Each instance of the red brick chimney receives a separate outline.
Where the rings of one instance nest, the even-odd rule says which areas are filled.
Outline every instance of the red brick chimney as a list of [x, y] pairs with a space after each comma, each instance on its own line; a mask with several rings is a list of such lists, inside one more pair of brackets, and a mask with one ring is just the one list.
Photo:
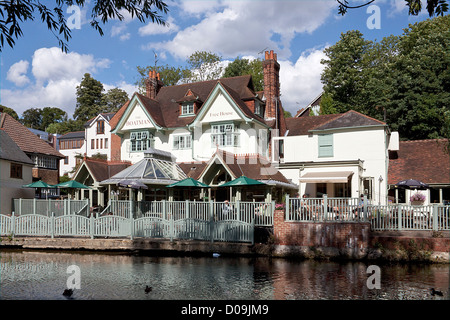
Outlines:
[[275, 119], [277, 114], [277, 100], [280, 105], [280, 89], [279, 74], [280, 66], [277, 60], [277, 54], [272, 51], [265, 51], [265, 61], [263, 61], [264, 87], [264, 94], [266, 101], [265, 119]]
[[151, 70], [150, 72], [149, 70], [149, 75], [148, 80], [147, 78], [145, 82], [146, 86], [146, 96], [150, 98], [151, 99], [155, 99], [159, 91], [163, 85], [162, 81], [160, 79], [160, 74], [155, 71], [156, 70]]

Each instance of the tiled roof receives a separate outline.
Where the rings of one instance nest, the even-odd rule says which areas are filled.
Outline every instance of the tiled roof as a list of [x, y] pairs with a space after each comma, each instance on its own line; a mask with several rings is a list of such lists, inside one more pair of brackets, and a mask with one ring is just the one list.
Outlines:
[[72, 132], [69, 132], [59, 137], [58, 139], [77, 139], [84, 138], [85, 136], [85, 131], [76, 131]]
[[33, 163], [29, 157], [23, 152], [4, 130], [0, 130], [0, 159], [23, 163], [33, 165]]
[[340, 128], [354, 127], [367, 126], [374, 126], [385, 125], [385, 123], [376, 119], [370, 117], [360, 113], [353, 110], [351, 110], [342, 114], [338, 117], [334, 119], [329, 121], [322, 125], [313, 129], [318, 130], [322, 130]]
[[196, 163], [191, 162], [187, 163], [178, 163], [187, 176], [198, 180], [203, 174], [209, 163], [213, 160], [215, 155], [218, 156], [236, 178], [237, 178], [243, 175], [249, 178], [257, 180], [272, 180], [290, 184], [290, 181], [285, 176], [274, 167], [272, 167], [269, 160], [256, 154], [237, 155], [218, 149], [216, 152], [208, 162]]
[[447, 143], [447, 139], [431, 139], [429, 140], [400, 141], [399, 146], [399, 151], [394, 152], [390, 151], [390, 156], [388, 172], [388, 183], [393, 185], [402, 180], [411, 179], [416, 179], [429, 184], [450, 184], [450, 157], [446, 150]]
[[206, 166], [208, 162], [184, 162], [180, 163], [177, 163], [179, 166], [181, 168], [188, 178], [192, 178], [198, 180], [202, 172]]
[[111, 112], [107, 113], [102, 113], [88, 120], [85, 124], [85, 126], [89, 126], [92, 122], [93, 121], [100, 115], [107, 121], [109, 122], [113, 117], [115, 114], [115, 112]]
[[311, 109], [311, 107], [320, 106], [321, 99], [323, 94], [323, 92], [322, 92], [312, 101], [311, 101], [309, 105], [298, 110], [295, 116], [294, 117], [308, 116], [309, 115], [305, 113]]
[[91, 159], [84, 159], [84, 163], [92, 174], [94, 179], [98, 182], [108, 179], [118, 173], [125, 169], [131, 165], [129, 162], [97, 160]]
[[0, 113], [0, 128], [4, 130], [19, 147], [23, 151], [27, 153], [32, 153], [41, 154], [59, 157], [64, 159], [64, 156], [60, 153], [57, 150], [41, 139], [16, 120], [9, 115], [5, 113]]
[[367, 116], [355, 111], [351, 110], [342, 114], [335, 114], [315, 116], [308, 116], [288, 118], [286, 120], [287, 129], [289, 130], [288, 136], [303, 135], [309, 134], [311, 130], [322, 130], [342, 128], [365, 126], [385, 125], [385, 123], [376, 119]]
[[[182, 127], [188, 125], [194, 120], [195, 116], [189, 117], [179, 117], [180, 110], [179, 101], [186, 99], [186, 93], [190, 91], [196, 95], [195, 99], [201, 102], [205, 102], [219, 81], [246, 116], [265, 122], [262, 118], [254, 114], [247, 106], [244, 101], [254, 99], [256, 95], [253, 86], [250, 75], [235, 77], [190, 83], [172, 86], [162, 86], [155, 99], [151, 99], [144, 95], [135, 93], [141, 102], [153, 119], [159, 126], [169, 128]], [[129, 103], [128, 101], [115, 115], [109, 123], [113, 130], [124, 113]], [[198, 112], [201, 110], [202, 106], [200, 106]]]
[[337, 114], [332, 114], [330, 115], [313, 116], [309, 116], [294, 118], [296, 117], [290, 118], [286, 118], [286, 124], [288, 132], [288, 136], [308, 135], [310, 130], [322, 125], [331, 120], [335, 119], [341, 115]]

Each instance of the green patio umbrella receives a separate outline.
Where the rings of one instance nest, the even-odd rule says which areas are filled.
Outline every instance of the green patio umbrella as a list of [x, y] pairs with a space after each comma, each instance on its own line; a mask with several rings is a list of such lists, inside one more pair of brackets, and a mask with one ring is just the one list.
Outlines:
[[[67, 189], [71, 190], [80, 189], [92, 189], [92, 188], [83, 184], [79, 182], [74, 180], [70, 180], [70, 181], [63, 182], [56, 185], [54, 186], [61, 189]], [[74, 196], [74, 193], [76, 192], [71, 191], [69, 192], [68, 190], [68, 194], [70, 194], [70, 197]]]
[[21, 187], [26, 188], [55, 188], [55, 186], [53, 185], [48, 184], [45, 182], [41, 180], [37, 181], [36, 181], [30, 184], [24, 185]]
[[[30, 184], [24, 185], [21, 186], [24, 188], [36, 188], [35, 193], [39, 190], [39, 197], [41, 197], [41, 189], [45, 189], [54, 188], [56, 187], [53, 185], [48, 184], [45, 182], [41, 180], [37, 181], [36, 181]], [[48, 198], [48, 193], [46, 193], [46, 198]]]
[[83, 184], [79, 182], [74, 180], [70, 180], [70, 181], [63, 182], [59, 184], [55, 185], [55, 187], [60, 188], [79, 189], [92, 189], [92, 188]]
[[265, 185], [265, 183], [259, 181], [254, 179], [249, 178], [245, 176], [242, 176], [238, 178], [221, 185], [219, 186], [222, 187], [229, 187], [240, 186], [259, 185]]
[[203, 183], [192, 178], [187, 178], [185, 179], [172, 184], [165, 186], [168, 188], [176, 187], [185, 188], [189, 187], [202, 188], [209, 188], [211, 187]]

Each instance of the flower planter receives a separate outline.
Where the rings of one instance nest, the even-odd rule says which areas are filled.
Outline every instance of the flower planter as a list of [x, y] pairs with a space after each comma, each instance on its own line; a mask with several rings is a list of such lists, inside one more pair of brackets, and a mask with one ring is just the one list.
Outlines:
[[411, 201], [411, 205], [423, 205], [424, 203], [424, 201]]

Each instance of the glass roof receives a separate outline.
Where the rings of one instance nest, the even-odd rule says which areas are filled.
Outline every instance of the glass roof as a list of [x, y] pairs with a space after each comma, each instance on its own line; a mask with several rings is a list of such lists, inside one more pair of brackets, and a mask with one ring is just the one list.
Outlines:
[[145, 158], [136, 163], [113, 176], [109, 179], [101, 182], [104, 184], [113, 183], [124, 179], [139, 180], [146, 184], [167, 182], [169, 184], [187, 178], [186, 174], [182, 170], [178, 165], [178, 164], [172, 161], [173, 157], [167, 157], [167, 155], [159, 150], [154, 149], [146, 151]]

